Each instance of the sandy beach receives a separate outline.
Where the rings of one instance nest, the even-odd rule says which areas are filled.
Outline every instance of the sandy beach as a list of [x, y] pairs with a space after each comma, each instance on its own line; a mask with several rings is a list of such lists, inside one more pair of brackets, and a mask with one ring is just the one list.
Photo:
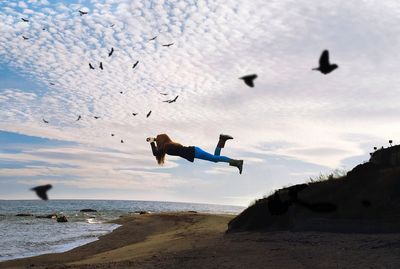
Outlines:
[[190, 213], [163, 213], [128, 216], [124, 216], [115, 222], [123, 225], [108, 235], [102, 236], [99, 240], [64, 253], [56, 254], [50, 254], [0, 263], [0, 268], [208, 268], [366, 268], [400, 268], [400, 234], [350, 234], [311, 232], [261, 232], [225, 233], [228, 221], [235, 217], [231, 215], [214, 215]]

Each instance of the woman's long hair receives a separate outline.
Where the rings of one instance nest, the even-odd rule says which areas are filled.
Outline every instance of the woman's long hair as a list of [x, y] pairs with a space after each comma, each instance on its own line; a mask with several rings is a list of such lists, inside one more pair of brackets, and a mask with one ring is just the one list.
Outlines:
[[170, 144], [180, 145], [179, 143], [173, 142], [167, 134], [159, 134], [158, 136], [157, 134], [156, 140], [157, 148], [159, 153], [156, 157], [156, 159], [159, 165], [165, 164], [164, 163], [166, 152], [166, 146]]

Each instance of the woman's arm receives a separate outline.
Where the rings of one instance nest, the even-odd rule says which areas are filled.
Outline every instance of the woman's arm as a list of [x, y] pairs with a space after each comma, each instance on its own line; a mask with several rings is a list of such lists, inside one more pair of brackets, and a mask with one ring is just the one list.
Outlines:
[[155, 138], [148, 137], [146, 140], [148, 143], [149, 141], [152, 149], [153, 155], [153, 156], [157, 156], [159, 153], [159, 152], [155, 143]]
[[152, 149], [153, 155], [154, 156], [158, 156], [158, 152], [159, 153], [156, 144], [155, 146], [155, 142], [151, 142], [150, 144]]

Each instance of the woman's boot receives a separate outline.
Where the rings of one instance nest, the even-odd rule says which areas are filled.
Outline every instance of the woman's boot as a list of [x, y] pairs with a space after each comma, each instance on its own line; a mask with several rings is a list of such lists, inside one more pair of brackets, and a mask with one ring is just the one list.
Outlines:
[[233, 137], [228, 135], [221, 134], [219, 138], [219, 141], [217, 145], [217, 148], [224, 148], [226, 140], [233, 139]]
[[243, 160], [235, 160], [233, 159], [229, 161], [229, 164], [230, 166], [234, 166], [238, 168], [239, 170], [240, 175], [242, 172], [243, 164]]

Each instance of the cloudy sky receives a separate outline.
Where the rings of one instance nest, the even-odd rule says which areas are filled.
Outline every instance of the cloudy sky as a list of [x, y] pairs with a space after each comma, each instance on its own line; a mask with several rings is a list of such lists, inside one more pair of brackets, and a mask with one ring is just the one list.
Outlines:
[[[400, 68], [400, 3], [396, 1], [374, 1], [254, 0], [250, 1], [218, 0], [78, 0], [70, 1], [26, 0], [22, 1], [0, 1], [0, 199], [37, 199], [28, 188], [43, 183], [54, 184], [50, 198], [157, 200], [245, 205], [277, 188], [305, 181], [310, 177], [340, 168], [349, 170], [357, 164], [367, 160], [373, 146], [387, 146], [388, 139], [400, 140], [399, 72]], [[245, 161], [243, 174], [224, 163], [213, 164], [200, 160], [191, 163], [179, 158], [167, 156], [166, 165], [158, 166], [144, 138], [166, 132], [174, 140], [184, 145], [195, 145], [213, 153], [220, 132], [234, 136], [222, 153]], [[312, 70], [324, 48], [330, 50], [332, 62], [337, 63], [340, 68], [326, 76]], [[238, 77], [254, 73], [259, 74], [254, 88], [247, 87]], [[162, 101], [180, 95], [176, 103], [168, 104]], [[77, 10], [88, 11], [87, 15], [81, 16]], [[113, 46], [114, 54], [108, 58], [108, 52]], [[104, 70], [99, 70], [99, 62], [103, 62]], [[149, 119], [145, 116], [150, 109], [152, 113]], [[161, 45], [175, 43], [168, 48]], [[88, 69], [91, 62], [95, 70]], [[83, 118], [77, 122], [78, 114]]]

